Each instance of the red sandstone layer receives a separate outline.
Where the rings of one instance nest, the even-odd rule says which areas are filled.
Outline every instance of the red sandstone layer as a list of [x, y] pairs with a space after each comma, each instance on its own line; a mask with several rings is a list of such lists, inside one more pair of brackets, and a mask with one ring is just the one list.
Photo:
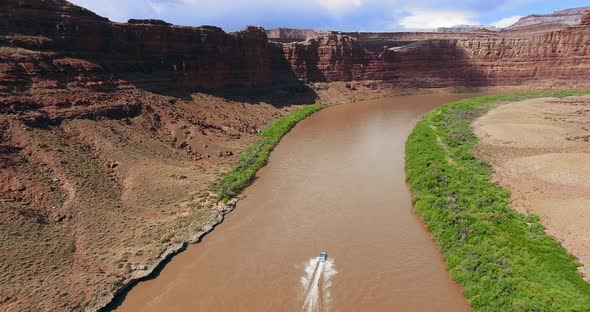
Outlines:
[[6, 2], [0, 5], [0, 61], [0, 83], [6, 91], [28, 88], [33, 81], [47, 80], [53, 83], [76, 83], [95, 88], [107, 88], [121, 78], [143, 88], [190, 88], [213, 89], [270, 87], [275, 84], [300, 80], [312, 81], [384, 80], [404, 86], [428, 86], [510, 84], [531, 80], [554, 78], [574, 80], [588, 79], [588, 63], [589, 29], [584, 26], [567, 28], [524, 38], [516, 32], [462, 33], [357, 33], [320, 35], [303, 42], [283, 44], [269, 42], [263, 29], [250, 27], [245, 31], [227, 34], [217, 27], [185, 27], [173, 26], [161, 21], [132, 20], [130, 24], [113, 23], [90, 12], [63, 1], [24, 0], [16, 2]]

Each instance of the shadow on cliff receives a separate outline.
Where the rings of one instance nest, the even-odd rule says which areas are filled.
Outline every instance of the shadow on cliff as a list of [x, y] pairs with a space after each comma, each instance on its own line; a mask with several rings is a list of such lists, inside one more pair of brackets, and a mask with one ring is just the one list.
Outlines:
[[257, 104], [264, 102], [272, 105], [276, 107], [281, 107], [293, 105], [303, 105], [315, 103], [318, 97], [314, 90], [304, 83], [300, 81], [295, 81], [288, 83], [284, 82], [274, 83], [270, 86], [262, 87], [240, 88], [230, 87], [219, 90], [212, 89], [190, 88], [191, 87], [183, 88], [141, 88], [147, 91], [158, 94], [186, 100], [191, 100], [193, 95], [197, 93], [207, 94], [211, 95], [235, 102], [241, 102], [249, 104]]
[[476, 65], [473, 59], [464, 48], [460, 47], [455, 40], [427, 40], [414, 43], [392, 50], [380, 57], [385, 68], [385, 80], [397, 82], [401, 87], [435, 88], [447, 87], [468, 88], [472, 91], [476, 91], [480, 87], [493, 85], [493, 81], [486, 75], [482, 66]]
[[467, 87], [473, 89], [470, 91], [478, 91], [474, 89], [492, 85], [494, 84], [484, 72], [482, 67], [476, 65], [474, 60], [469, 55], [466, 50], [455, 45], [450, 52], [450, 58], [444, 57], [440, 59], [434, 59], [430, 67], [436, 67], [438, 70], [432, 75], [432, 79], [438, 79], [442, 84], [434, 83], [432, 86], [427, 84], [422, 87], [437, 87], [441, 86], [450, 87]]
[[[207, 94], [233, 101], [254, 104], [265, 102], [277, 107], [311, 104], [315, 103], [318, 97], [315, 91], [297, 77], [291, 66], [290, 62], [286, 59], [281, 46], [270, 43], [266, 48], [266, 62], [257, 67], [241, 63], [251, 61], [249, 59], [226, 61], [218, 68], [214, 66], [210, 68], [193, 68], [187, 67], [185, 71], [176, 71], [180, 66], [170, 64], [181, 63], [181, 60], [169, 60], [169, 64], [164, 65], [160, 64], [155, 60], [147, 59], [137, 67], [113, 68], [106, 64], [102, 64], [105, 69], [138, 88], [156, 94], [173, 97], [190, 101], [195, 93]], [[319, 70], [315, 80], [325, 80]]]

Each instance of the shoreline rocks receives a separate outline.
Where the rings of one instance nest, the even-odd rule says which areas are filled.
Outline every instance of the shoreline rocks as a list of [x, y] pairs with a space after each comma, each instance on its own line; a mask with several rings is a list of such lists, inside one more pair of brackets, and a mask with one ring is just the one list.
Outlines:
[[180, 253], [193, 244], [197, 244], [220, 224], [224, 221], [224, 217], [235, 209], [239, 200], [235, 198], [226, 203], [220, 202], [212, 209], [218, 212], [207, 224], [201, 225], [201, 229], [194, 234], [193, 238], [184, 242], [171, 246], [158, 256], [156, 260], [149, 264], [139, 264], [132, 267], [133, 273], [129, 278], [124, 281], [119, 283], [117, 289], [107, 297], [103, 298], [96, 306], [87, 308], [86, 311], [107, 311], [112, 308], [117, 304], [116, 298], [122, 295], [129, 291], [135, 285], [145, 279], [159, 272], [164, 266], [166, 262], [170, 260], [176, 255]]

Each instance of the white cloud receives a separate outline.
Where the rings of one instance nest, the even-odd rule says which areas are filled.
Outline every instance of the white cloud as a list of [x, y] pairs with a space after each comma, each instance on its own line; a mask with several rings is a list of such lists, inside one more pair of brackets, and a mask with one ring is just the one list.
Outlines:
[[337, 15], [342, 13], [342, 12], [357, 8], [362, 5], [362, 0], [315, 0], [318, 4], [329, 12]]
[[166, 8], [166, 5], [162, 3], [159, 3], [151, 1], [150, 0], [149, 5], [153, 11], [159, 14], [163, 13]]
[[458, 25], [479, 25], [479, 22], [473, 19], [477, 16], [471, 12], [463, 11], [442, 10], [438, 11], [434, 10], [411, 10], [409, 15], [400, 19], [399, 24], [406, 29], [434, 29], [440, 27], [450, 27]]
[[[109, 18], [111, 21], [120, 22], [125, 22], [130, 18], [153, 18], [157, 17], [158, 13], [153, 5], [158, 5], [157, 1], [150, 1], [148, 4], [147, 0], [104, 0], [100, 1], [92, 0], [69, 0], [70, 2], [88, 9], [101, 16]], [[163, 10], [164, 6], [159, 7]]]
[[[159, 18], [171, 23], [196, 26], [205, 24], [218, 25], [229, 31], [241, 29], [249, 24], [272, 27], [322, 28], [344, 30], [422, 30], [466, 24], [479, 25], [480, 18], [488, 21], [503, 18], [499, 9], [507, 5], [525, 5], [536, 0], [497, 0], [492, 4], [482, 5], [480, 0], [355, 0], [307, 0], [291, 1], [269, 0], [70, 0], [114, 21], [123, 22], [130, 18]], [[517, 16], [495, 22], [496, 27], [505, 27]], [[535, 13], [534, 9], [517, 13]]]
[[[241, 20], [246, 20], [245, 24], [256, 23], [255, 18], [269, 14], [288, 17], [287, 21], [298, 18], [289, 13], [304, 8], [319, 15], [323, 13], [335, 17], [340, 17], [346, 13], [359, 8], [368, 0], [301, 0], [297, 2], [270, 0], [252, 0], [248, 1], [238, 0], [100, 0], [68, 0], [89, 9], [100, 15], [107, 17], [114, 21], [123, 22], [130, 18], [160, 18], [184, 16], [191, 15], [198, 24], [198, 20], [214, 17], [233, 19], [239, 16]], [[242, 15], [244, 11], [257, 11], [261, 13], [257, 16]]]
[[510, 17], [504, 18], [493, 23], [491, 25], [496, 27], [499, 28], [504, 28], [512, 25], [518, 21], [519, 19], [523, 17], [524, 16], [514, 16]]

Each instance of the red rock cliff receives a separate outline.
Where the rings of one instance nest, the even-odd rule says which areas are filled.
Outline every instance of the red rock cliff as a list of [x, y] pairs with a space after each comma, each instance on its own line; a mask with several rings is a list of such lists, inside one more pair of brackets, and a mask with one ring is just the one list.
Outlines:
[[341, 35], [320, 36], [303, 42], [284, 45], [285, 58], [289, 61], [296, 76], [307, 81], [387, 80], [402, 86], [435, 87], [458, 85], [514, 84], [528, 81], [548, 79], [575, 80], [581, 81], [590, 78], [590, 32], [587, 27], [570, 27], [557, 31], [553, 31], [527, 38], [499, 36], [413, 40], [393, 48], [384, 47], [379, 51], [362, 49], [362, 41]]
[[362, 75], [364, 68], [370, 61], [365, 51], [360, 45], [357, 39], [347, 36], [332, 34], [312, 38], [300, 43], [295, 43], [285, 44], [283, 47], [285, 58], [291, 65], [293, 71], [297, 77], [306, 81], [342, 81], [359, 80], [363, 79]]
[[46, 53], [15, 53], [4, 55], [2, 72], [6, 75], [17, 76], [22, 73], [21, 80], [37, 76], [57, 76], [63, 80], [77, 76], [76, 72], [113, 73], [125, 78], [130, 78], [149, 85], [172, 81], [177, 86], [183, 86], [210, 89], [230, 87], [245, 87], [267, 86], [271, 84], [270, 50], [264, 29], [251, 27], [244, 31], [228, 34], [216, 27], [186, 27], [172, 26], [164, 22], [132, 20], [130, 24], [113, 23], [86, 10], [62, 0], [43, 1], [39, 0], [4, 1], [0, 6], [0, 32], [3, 41], [12, 47]]
[[0, 3], [0, 43], [4, 46], [0, 53], [0, 89], [26, 88], [39, 79], [103, 88], [121, 79], [149, 89], [178, 87], [212, 89], [269, 87], [274, 84], [296, 80], [315, 81], [387, 80], [402, 86], [430, 86], [503, 84], [550, 78], [587, 80], [590, 72], [588, 59], [589, 34], [588, 27], [572, 27], [527, 37], [515, 33], [465, 34], [407, 33], [362, 34], [358, 33], [321, 35], [302, 42], [282, 44], [269, 42], [263, 29], [252, 27], [240, 32], [227, 34], [217, 27], [181, 27], [154, 20], [133, 20], [126, 24], [113, 23], [93, 13], [62, 0], [23, 0]]

